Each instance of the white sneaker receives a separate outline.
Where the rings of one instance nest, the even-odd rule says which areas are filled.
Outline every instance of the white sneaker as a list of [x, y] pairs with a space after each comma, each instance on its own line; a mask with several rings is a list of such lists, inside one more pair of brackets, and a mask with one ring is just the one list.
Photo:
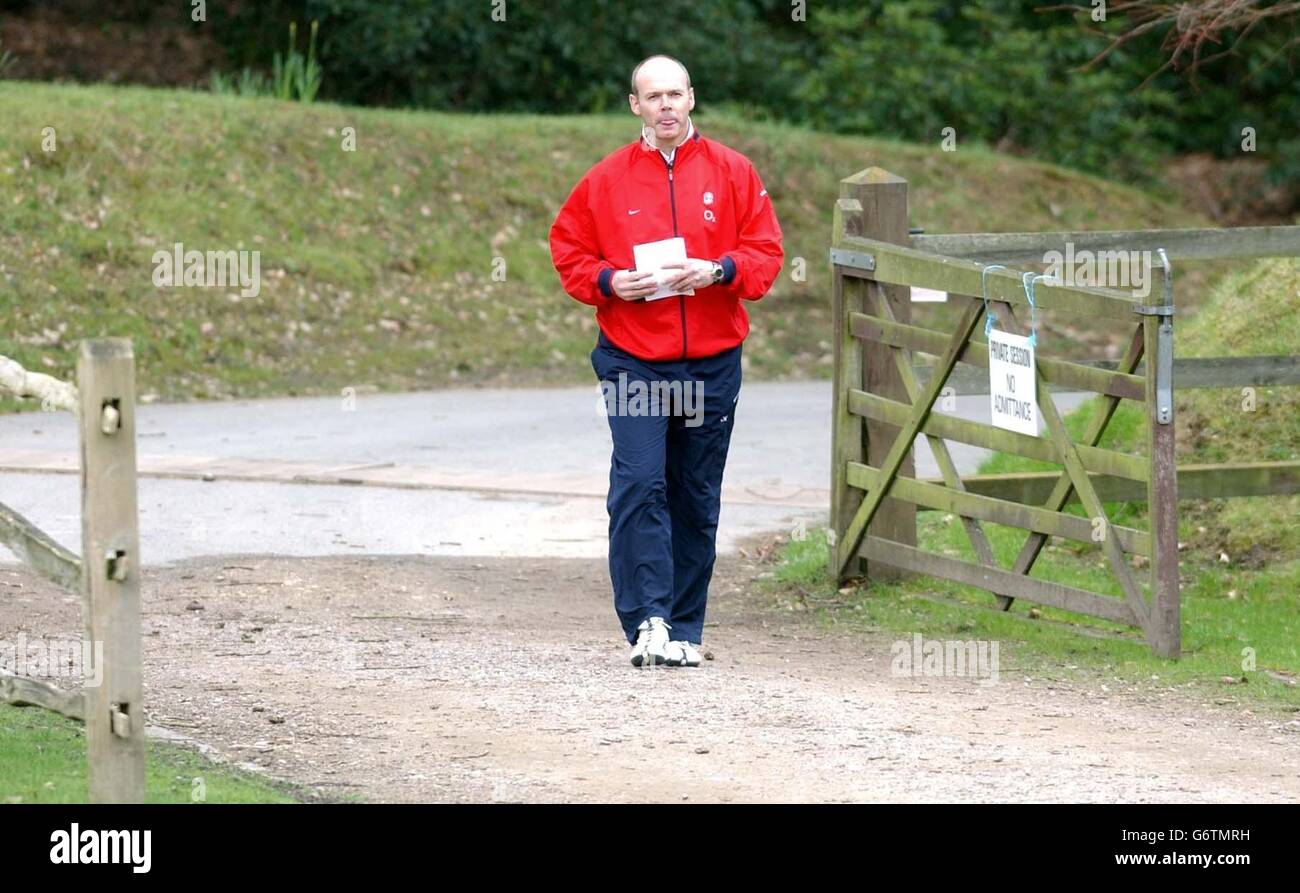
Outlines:
[[669, 662], [669, 626], [662, 617], [651, 617], [641, 623], [638, 629], [638, 638], [631, 651], [631, 662], [633, 666], [640, 667], [648, 662], [658, 666]]
[[681, 640], [676, 640], [668, 642], [668, 658], [667, 663], [672, 666], [698, 667], [702, 661], [702, 657], [699, 651], [689, 641]]

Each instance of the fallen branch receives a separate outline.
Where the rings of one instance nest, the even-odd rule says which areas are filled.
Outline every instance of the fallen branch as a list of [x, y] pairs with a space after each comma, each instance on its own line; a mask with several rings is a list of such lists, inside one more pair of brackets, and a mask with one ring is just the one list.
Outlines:
[[64, 690], [39, 680], [6, 672], [0, 672], [0, 703], [7, 703], [16, 706], [38, 706], [76, 720], [85, 721], [85, 699], [83, 693]]
[[77, 389], [75, 385], [42, 373], [27, 371], [17, 362], [0, 354], [0, 392], [6, 392], [20, 398], [33, 398], [41, 401], [42, 409], [48, 411], [61, 409], [77, 413], [79, 404]]

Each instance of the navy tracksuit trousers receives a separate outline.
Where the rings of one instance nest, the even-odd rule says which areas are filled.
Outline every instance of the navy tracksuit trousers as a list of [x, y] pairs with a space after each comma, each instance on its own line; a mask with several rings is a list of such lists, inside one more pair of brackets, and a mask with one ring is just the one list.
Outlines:
[[[604, 390], [613, 444], [607, 507], [609, 515], [609, 566], [616, 611], [629, 643], [635, 643], [638, 625], [648, 617], [661, 616], [669, 622], [671, 639], [701, 643], [709, 582], [713, 571], [722, 479], [741, 383], [741, 345], [710, 357], [649, 363], [619, 349], [601, 333], [590, 360]], [[684, 399], [651, 415], [633, 399], [621, 404], [618, 396], [637, 393], [636, 380], [647, 384], [680, 382], [682, 389], [693, 388], [694, 406]]]

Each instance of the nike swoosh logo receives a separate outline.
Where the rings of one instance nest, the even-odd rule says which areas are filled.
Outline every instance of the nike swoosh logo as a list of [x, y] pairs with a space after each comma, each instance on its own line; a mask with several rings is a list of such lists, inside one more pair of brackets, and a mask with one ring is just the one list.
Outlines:
[[627, 214], [631, 215], [634, 215], [640, 212], [641, 209], [636, 209], [634, 210], [628, 210]]

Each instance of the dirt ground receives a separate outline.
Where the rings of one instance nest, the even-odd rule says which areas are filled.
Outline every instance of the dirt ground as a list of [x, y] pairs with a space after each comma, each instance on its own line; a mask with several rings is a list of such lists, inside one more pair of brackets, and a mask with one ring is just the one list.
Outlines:
[[[337, 557], [306, 559], [258, 556], [191, 561], [147, 570], [142, 596], [148, 722], [186, 737], [216, 757], [302, 786], [307, 798], [415, 802], [880, 801], [1293, 802], [1300, 798], [1300, 721], [1261, 716], [1243, 708], [1208, 705], [1175, 693], [1115, 691], [1116, 686], [1049, 683], [1003, 666], [997, 685], [966, 678], [891, 676], [890, 635], [821, 631], [804, 616], [755, 606], [751, 581], [767, 567], [742, 557], [718, 560], [703, 648], [714, 656], [697, 669], [634, 670], [615, 619], [604, 560]], [[0, 637], [79, 635], [78, 601], [12, 564], [0, 566]]]

